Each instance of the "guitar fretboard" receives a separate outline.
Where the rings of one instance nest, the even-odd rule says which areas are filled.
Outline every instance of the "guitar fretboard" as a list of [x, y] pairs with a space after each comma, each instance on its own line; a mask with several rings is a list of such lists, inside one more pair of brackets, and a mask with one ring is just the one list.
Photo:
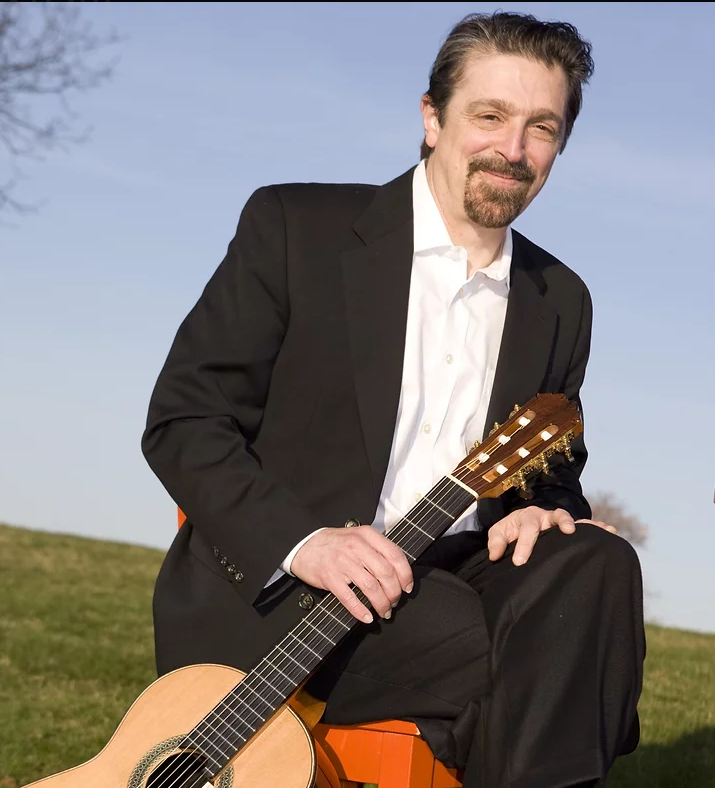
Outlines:
[[[295, 690], [359, 622], [346, 610], [333, 594], [327, 594], [187, 736], [180, 746], [200, 751], [206, 759], [206, 775], [212, 780], [286, 701]], [[475, 496], [448, 477], [444, 478], [425, 496], [390, 530], [387, 537], [401, 548], [411, 564], [438, 538], [444, 533], [475, 500]], [[370, 603], [358, 588], [352, 587], [361, 602], [370, 608]]]

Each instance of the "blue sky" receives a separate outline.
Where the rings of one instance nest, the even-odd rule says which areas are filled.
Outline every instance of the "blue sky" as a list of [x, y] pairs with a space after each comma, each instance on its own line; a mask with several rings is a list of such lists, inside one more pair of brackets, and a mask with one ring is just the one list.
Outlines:
[[[496, 4], [436, 3], [121, 3], [81, 4], [100, 32], [113, 27], [128, 39], [116, 48], [121, 58], [112, 82], [75, 100], [74, 107], [94, 129], [89, 143], [24, 164], [19, 198], [45, 201], [41, 210], [0, 229], [0, 519], [18, 525], [167, 547], [174, 534], [176, 510], [141, 456], [140, 443], [149, 396], [176, 329], [222, 257], [248, 195], [262, 184], [287, 181], [386, 182], [416, 163], [421, 137], [419, 103], [433, 58], [451, 26], [469, 12], [495, 10]], [[583, 478], [586, 491], [611, 490], [650, 527], [649, 545], [641, 551], [651, 619], [669, 625], [715, 632], [713, 557], [715, 553], [713, 366], [715, 276], [710, 237], [715, 205], [715, 177], [712, 31], [715, 9], [712, 3], [526, 3], [500, 7], [572, 22], [593, 43], [596, 71], [571, 140], [541, 194], [514, 226], [579, 272], [588, 284], [595, 303], [592, 355], [583, 395], [590, 459]], [[1, 156], [0, 173], [9, 173], [9, 160]]]

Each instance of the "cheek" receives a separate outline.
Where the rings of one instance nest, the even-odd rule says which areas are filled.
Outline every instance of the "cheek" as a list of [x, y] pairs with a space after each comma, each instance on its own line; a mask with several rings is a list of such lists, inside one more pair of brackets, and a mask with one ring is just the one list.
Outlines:
[[537, 175], [537, 181], [542, 181], [547, 178], [554, 163], [558, 150], [555, 146], [540, 146], [536, 149], [531, 151], [530, 163]]

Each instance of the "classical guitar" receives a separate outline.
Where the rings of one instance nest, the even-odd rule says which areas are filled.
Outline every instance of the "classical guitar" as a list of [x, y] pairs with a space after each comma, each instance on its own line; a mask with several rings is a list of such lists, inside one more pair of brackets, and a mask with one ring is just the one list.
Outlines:
[[[45, 788], [205, 788], [309, 788], [314, 784], [316, 767], [315, 749], [308, 727], [288, 703], [329, 652], [355, 627], [360, 625], [332, 594], [325, 595], [248, 674], [226, 666], [203, 664], [178, 669], [154, 681], [136, 700], [103, 750], [88, 762], [31, 784]], [[559, 453], [570, 459], [570, 442], [582, 429], [577, 406], [558, 394], [540, 394], [513, 412], [503, 426], [495, 425], [488, 439], [476, 446], [452, 472], [441, 479], [387, 534], [413, 563], [477, 498], [497, 497], [512, 486], [526, 489], [528, 473], [549, 471], [549, 457]], [[358, 589], [353, 589], [368, 608], [370, 603]]]

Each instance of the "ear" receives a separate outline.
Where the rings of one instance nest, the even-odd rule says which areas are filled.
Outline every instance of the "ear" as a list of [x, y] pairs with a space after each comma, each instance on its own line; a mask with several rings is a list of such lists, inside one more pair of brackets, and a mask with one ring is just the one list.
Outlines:
[[436, 111], [429, 96], [424, 94], [421, 100], [421, 109], [425, 134], [425, 143], [433, 149], [436, 145], [440, 130], [440, 125], [438, 120]]

